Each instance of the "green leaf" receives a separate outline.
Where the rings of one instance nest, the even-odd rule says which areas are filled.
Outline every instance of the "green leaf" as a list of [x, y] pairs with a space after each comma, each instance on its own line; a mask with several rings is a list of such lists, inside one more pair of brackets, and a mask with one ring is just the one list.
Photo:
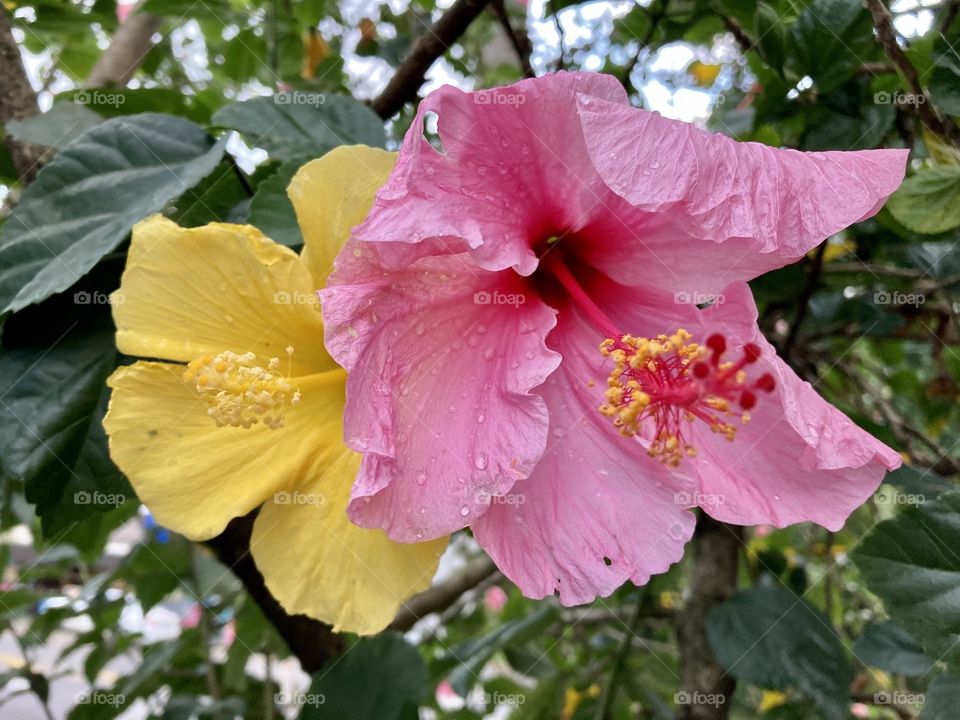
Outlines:
[[0, 307], [13, 312], [69, 287], [122, 242], [136, 222], [161, 209], [212, 171], [222, 157], [225, 139], [215, 143], [200, 127], [185, 119], [155, 113], [112, 119], [89, 130], [51, 161], [26, 190], [3, 227], [0, 246]]
[[12, 120], [6, 124], [5, 129], [10, 136], [20, 141], [44, 146], [60, 150], [89, 129], [103, 122], [103, 116], [85, 106], [66, 102], [56, 104], [46, 113], [22, 120]]
[[866, 664], [893, 673], [898, 673], [913, 677], [923, 676], [933, 667], [934, 661], [925, 654], [910, 634], [894, 622], [887, 621], [868, 626], [854, 645], [853, 652], [856, 657]]
[[452, 687], [461, 697], [465, 697], [483, 668], [495, 652], [512, 644], [521, 643], [539, 634], [557, 618], [557, 608], [551, 604], [544, 604], [533, 613], [525, 617], [502, 624], [488, 635], [459, 644], [450, 651], [450, 656], [458, 661], [449, 678]]
[[35, 505], [46, 536], [69, 530], [75, 523], [92, 514], [110, 511], [125, 503], [130, 490], [125, 480], [107, 457], [106, 440], [100, 421], [106, 405], [106, 378], [115, 366], [116, 354], [111, 328], [103, 327], [87, 331], [72, 327], [55, 345], [4, 351], [0, 354], [0, 376], [5, 380], [0, 407], [0, 475], [19, 478], [25, 485], [27, 500]]
[[837, 87], [865, 62], [872, 59], [874, 48], [871, 19], [860, 0], [815, 0], [809, 4], [791, 29], [792, 41], [789, 45], [795, 65], [794, 70], [800, 75], [810, 75], [821, 92], [829, 92]]
[[828, 618], [783, 587], [756, 587], [739, 594], [729, 601], [712, 609], [707, 617], [707, 634], [710, 645], [721, 664], [737, 679], [775, 690], [795, 688], [811, 699], [829, 719], [843, 720], [847, 717], [846, 708], [849, 687], [853, 674], [844, 654], [844, 649]]
[[928, 687], [924, 696], [924, 706], [921, 716], [921, 720], [955, 720], [957, 716], [957, 709], [960, 705], [960, 677], [949, 675], [942, 675], [934, 679]]
[[890, 617], [913, 635], [931, 656], [953, 662], [960, 661], [960, 540], [960, 493], [948, 493], [936, 499], [901, 511], [896, 517], [878, 524], [852, 553], [853, 559], [863, 574], [869, 589], [881, 598]]
[[373, 111], [362, 103], [349, 97], [329, 94], [301, 92], [287, 92], [235, 103], [218, 110], [213, 117], [213, 123], [242, 132], [252, 145], [263, 148], [275, 159], [286, 160], [302, 157], [317, 157], [340, 145], [347, 144], [363, 144], [375, 147], [385, 147], [386, 138], [383, 123]]
[[334, 660], [318, 672], [305, 698], [300, 720], [310, 720], [314, 718], [350, 718], [354, 720], [414, 720], [417, 716], [417, 707], [427, 691], [429, 680], [427, 669], [419, 653], [398, 634], [386, 633], [375, 637], [362, 639], [341, 657]]
[[888, 201], [887, 206], [894, 218], [912, 231], [927, 234], [943, 232], [960, 226], [960, 166], [936, 166], [922, 169], [906, 180]]
[[293, 207], [287, 195], [287, 188], [296, 173], [309, 159], [296, 159], [282, 163], [275, 172], [260, 183], [252, 200], [247, 221], [258, 228], [273, 240], [284, 245], [293, 246], [303, 244], [303, 239]]

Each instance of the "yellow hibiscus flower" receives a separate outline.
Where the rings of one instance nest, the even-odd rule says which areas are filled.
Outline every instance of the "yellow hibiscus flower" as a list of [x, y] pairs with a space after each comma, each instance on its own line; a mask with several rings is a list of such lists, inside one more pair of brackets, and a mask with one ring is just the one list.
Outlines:
[[339, 148], [300, 169], [287, 189], [306, 243], [300, 255], [268, 239], [253, 227], [219, 223], [187, 230], [157, 215], [135, 226], [127, 264], [112, 306], [120, 351], [147, 359], [119, 369], [107, 381], [113, 392], [105, 421], [111, 456], [159, 523], [196, 541], [219, 535], [230, 520], [260, 507], [251, 538], [251, 553], [271, 592], [289, 613], [302, 613], [332, 624], [336, 630], [371, 635], [387, 626], [404, 600], [429, 586], [447, 540], [415, 544], [395, 544], [383, 532], [353, 526], [345, 511], [360, 458], [342, 443], [345, 374], [324, 350], [322, 321], [314, 290], [324, 286], [334, 258], [354, 225], [362, 221], [395, 162], [395, 154], [360, 146]]

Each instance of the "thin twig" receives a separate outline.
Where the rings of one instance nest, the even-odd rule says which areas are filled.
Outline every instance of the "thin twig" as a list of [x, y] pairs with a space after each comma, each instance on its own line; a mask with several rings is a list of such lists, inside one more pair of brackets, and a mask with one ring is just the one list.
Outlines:
[[956, 147], [960, 147], [960, 129], [948, 116], [942, 115], [932, 102], [921, 85], [918, 71], [899, 44], [891, 13], [881, 0], [863, 0], [872, 17], [878, 39], [888, 57], [904, 76], [915, 97], [912, 106], [922, 122], [929, 130], [946, 140]]
[[524, 78], [531, 78], [535, 76], [531, 63], [532, 45], [526, 32], [516, 29], [511, 22], [503, 0], [491, 0], [490, 9], [507, 36], [519, 60]]
[[797, 301], [797, 305], [795, 314], [782, 348], [783, 359], [788, 361], [798, 336], [799, 329], [809, 310], [809, 304], [820, 280], [827, 243], [823, 242], [818, 246], [807, 278], [807, 282]]

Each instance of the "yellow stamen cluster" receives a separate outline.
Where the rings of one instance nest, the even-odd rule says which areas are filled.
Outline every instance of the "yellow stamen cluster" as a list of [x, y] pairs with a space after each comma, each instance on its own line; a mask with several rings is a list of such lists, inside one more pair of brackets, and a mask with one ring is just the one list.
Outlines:
[[693, 342], [690, 332], [680, 329], [671, 335], [660, 335], [652, 339], [624, 335], [618, 340], [607, 338], [600, 345], [600, 353], [613, 361], [600, 413], [610, 418], [623, 436], [632, 437], [641, 434], [641, 426], [646, 420], [652, 423], [646, 436], [651, 438], [647, 454], [672, 467], [678, 466], [684, 456], [695, 457], [697, 449], [684, 441], [680, 421], [692, 422], [698, 417], [708, 423], [712, 431], [720, 433], [732, 441], [737, 428], [715, 416], [731, 414], [728, 399], [710, 392], [711, 386], [718, 381], [727, 390], [744, 382], [743, 372], [724, 374], [725, 366], [710, 368], [710, 377], [695, 381], [690, 371], [693, 364], [705, 361], [711, 355], [708, 349]]
[[[256, 355], [251, 352], [241, 354], [225, 351], [213, 357], [205, 356], [191, 361], [182, 375], [184, 381], [192, 385], [209, 406], [207, 412], [214, 420], [218, 427], [230, 426], [248, 428], [262, 420], [265, 425], [271, 429], [283, 428], [285, 408], [298, 404], [302, 394], [279, 372], [280, 360], [275, 357], [270, 359], [266, 368], [257, 363]], [[287, 347], [288, 359], [294, 348]]]

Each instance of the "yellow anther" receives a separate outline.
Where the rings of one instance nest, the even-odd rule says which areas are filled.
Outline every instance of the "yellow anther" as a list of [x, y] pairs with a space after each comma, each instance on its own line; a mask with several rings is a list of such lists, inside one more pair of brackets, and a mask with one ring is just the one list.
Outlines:
[[[301, 397], [299, 390], [277, 372], [280, 362], [278, 358], [270, 358], [266, 368], [257, 363], [257, 356], [251, 352], [240, 354], [226, 351], [213, 358], [205, 356], [190, 362], [182, 375], [184, 381], [193, 384], [195, 389], [209, 406], [207, 412], [219, 427], [228, 426], [248, 428], [261, 421], [271, 429], [283, 427], [285, 410], [299, 402]], [[294, 349], [288, 348], [288, 356]]]

